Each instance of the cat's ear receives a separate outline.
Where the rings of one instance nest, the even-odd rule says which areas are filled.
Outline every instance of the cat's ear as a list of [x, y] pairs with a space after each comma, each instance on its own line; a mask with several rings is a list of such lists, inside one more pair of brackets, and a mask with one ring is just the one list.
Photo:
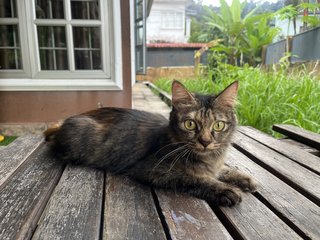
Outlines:
[[194, 105], [196, 102], [195, 98], [194, 97], [179, 81], [175, 80], [174, 80], [172, 84], [172, 105], [177, 108], [182, 107], [186, 107]]
[[238, 81], [235, 81], [227, 87], [216, 97], [215, 102], [216, 102], [223, 106], [234, 108], [236, 104], [236, 101], [238, 89], [238, 85], [239, 85]]

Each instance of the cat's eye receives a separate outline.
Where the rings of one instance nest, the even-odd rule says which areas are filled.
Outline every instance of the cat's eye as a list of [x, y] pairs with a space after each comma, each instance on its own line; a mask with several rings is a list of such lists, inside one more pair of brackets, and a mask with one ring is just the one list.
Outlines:
[[213, 126], [213, 130], [217, 132], [218, 132], [222, 131], [225, 127], [225, 122], [221, 121], [218, 121], [214, 123]]
[[186, 120], [184, 123], [184, 125], [187, 130], [194, 130], [196, 127], [196, 123], [192, 120]]

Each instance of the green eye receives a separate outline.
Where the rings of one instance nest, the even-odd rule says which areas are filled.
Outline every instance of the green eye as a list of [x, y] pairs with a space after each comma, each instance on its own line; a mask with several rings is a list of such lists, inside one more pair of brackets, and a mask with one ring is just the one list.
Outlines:
[[218, 132], [223, 130], [225, 126], [225, 123], [222, 121], [217, 121], [219, 122], [215, 122], [213, 125], [213, 130]]
[[186, 120], [184, 123], [184, 125], [187, 130], [194, 130], [196, 127], [196, 123], [192, 120]]

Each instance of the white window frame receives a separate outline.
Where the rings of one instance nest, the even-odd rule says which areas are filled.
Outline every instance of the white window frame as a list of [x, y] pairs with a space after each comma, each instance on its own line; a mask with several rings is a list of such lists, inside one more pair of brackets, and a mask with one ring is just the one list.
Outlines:
[[[184, 29], [184, 22], [185, 16], [183, 11], [169, 10], [165, 11], [161, 11], [161, 27], [162, 29], [166, 29], [171, 30], [169, 29], [176, 30], [180, 30]], [[165, 23], [166, 23], [164, 19], [168, 19], [168, 14], [174, 14], [174, 18], [175, 18], [174, 24], [176, 24], [177, 14], [181, 14], [182, 17], [181, 26], [175, 26], [175, 25], [172, 27], [167, 27]]]
[[[122, 54], [121, 17], [120, 0], [101, 0], [101, 22], [105, 23], [102, 29], [102, 52], [103, 70], [78, 70], [74, 72], [68, 71], [40, 71], [40, 61], [37, 46], [38, 46], [37, 39], [36, 23], [41, 23], [42, 20], [36, 19], [34, 7], [35, 0], [17, 0], [17, 9], [19, 20], [19, 36], [22, 54], [22, 58], [23, 70], [4, 70], [0, 71], [0, 91], [69, 91], [78, 90], [82, 91], [99, 90], [123, 90], [122, 69]], [[79, 20], [72, 20], [74, 24]], [[22, 36], [28, 36], [26, 40]], [[83, 20], [80, 20], [82, 27]], [[68, 51], [73, 51], [73, 49], [68, 49]], [[58, 19], [53, 22], [59, 22]]]

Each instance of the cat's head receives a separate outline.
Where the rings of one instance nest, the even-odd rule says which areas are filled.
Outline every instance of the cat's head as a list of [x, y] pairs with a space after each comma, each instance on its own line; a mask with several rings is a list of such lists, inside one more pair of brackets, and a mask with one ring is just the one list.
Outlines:
[[231, 84], [220, 93], [217, 95], [202, 95], [191, 93], [178, 81], [174, 81], [172, 84], [172, 110], [170, 116], [170, 125], [174, 131], [174, 138], [178, 141], [188, 144], [188, 148], [192, 149], [194, 153], [203, 154], [208, 154], [214, 152], [220, 152], [219, 150], [224, 149], [230, 142], [231, 136], [235, 129], [237, 123], [237, 119], [234, 110], [236, 103], [236, 99], [238, 87], [238, 82], [236, 81]]

